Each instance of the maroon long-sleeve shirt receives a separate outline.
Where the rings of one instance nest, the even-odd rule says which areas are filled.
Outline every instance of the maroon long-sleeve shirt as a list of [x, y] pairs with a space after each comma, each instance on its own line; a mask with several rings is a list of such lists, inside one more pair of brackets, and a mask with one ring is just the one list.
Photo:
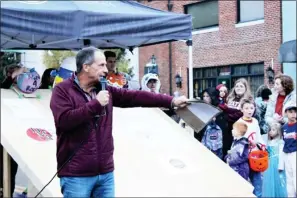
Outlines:
[[[120, 89], [108, 86], [107, 89], [110, 95], [108, 106], [102, 107], [96, 99], [88, 100], [85, 94], [74, 80], [74, 77], [58, 84], [53, 90], [50, 106], [53, 114], [56, 128], [57, 138], [57, 155], [58, 169], [66, 162], [71, 155], [84, 140], [84, 143], [65, 167], [59, 172], [58, 176], [93, 176], [114, 171], [114, 166], [113, 155], [114, 149], [112, 133], [112, 110], [113, 106], [118, 107], [159, 107], [170, 108], [173, 97], [169, 96], [142, 91], [133, 91], [124, 89]], [[101, 88], [98, 82], [97, 93]], [[126, 124], [136, 124], [131, 122]]]

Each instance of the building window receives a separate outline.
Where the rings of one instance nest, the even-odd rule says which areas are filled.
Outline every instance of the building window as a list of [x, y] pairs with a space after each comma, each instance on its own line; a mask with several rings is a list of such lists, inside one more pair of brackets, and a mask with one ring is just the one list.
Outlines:
[[186, 5], [184, 6], [184, 10], [186, 14], [191, 14], [192, 16], [193, 29], [198, 29], [211, 27], [216, 26], [218, 26], [219, 22], [218, 7], [218, 0], [205, 0], [200, 2]]
[[233, 88], [235, 81], [239, 79], [240, 78], [246, 78], [250, 85], [250, 88], [253, 95], [255, 96], [257, 90], [259, 86], [264, 84], [264, 63], [256, 63], [258, 64], [240, 65], [233, 66], [233, 71], [231, 77], [231, 84]]
[[245, 22], [257, 20], [264, 19], [264, 0], [249, 1], [243, 0], [237, 0], [237, 4], [238, 22]]
[[149, 73], [153, 73], [158, 74], [158, 66], [153, 67], [149, 67], [145, 66], [144, 69], [144, 75]]
[[249, 82], [252, 94], [255, 95], [256, 91], [259, 86], [264, 84], [264, 63], [258, 63], [254, 64], [247, 64], [227, 66], [218, 67], [204, 68], [194, 68], [194, 97], [200, 97], [203, 90], [209, 87], [216, 87], [216, 85], [223, 83], [227, 86], [229, 90], [233, 88], [235, 81], [241, 78], [245, 78]]

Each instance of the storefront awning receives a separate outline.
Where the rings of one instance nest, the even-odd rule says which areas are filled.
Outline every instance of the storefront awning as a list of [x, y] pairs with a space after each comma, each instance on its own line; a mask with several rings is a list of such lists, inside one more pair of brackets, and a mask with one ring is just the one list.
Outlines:
[[288, 41], [284, 43], [283, 43], [279, 49], [279, 54], [278, 59], [280, 63], [296, 63], [296, 40], [290, 40], [292, 41]]

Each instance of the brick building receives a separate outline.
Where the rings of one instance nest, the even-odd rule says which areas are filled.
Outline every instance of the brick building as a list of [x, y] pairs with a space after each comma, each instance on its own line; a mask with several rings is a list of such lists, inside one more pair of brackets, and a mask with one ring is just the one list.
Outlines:
[[[193, 69], [194, 80], [193, 84], [195, 97], [206, 87], [213, 87], [222, 82], [227, 84], [231, 88], [235, 80], [241, 77], [245, 77], [249, 80], [253, 93], [262, 83], [268, 83], [265, 70], [272, 64], [276, 73], [280, 72], [281, 66], [277, 60], [279, 47], [282, 42], [281, 22], [281, 3], [279, 0], [273, 1], [242, 1], [238, 0], [228, 1], [209, 0], [201, 1], [149, 1], [143, 0], [139, 2], [154, 8], [165, 10], [172, 9], [172, 12], [192, 14], [193, 20]], [[161, 92], [169, 94], [174, 92], [176, 88], [175, 80], [174, 76], [181, 71], [183, 79], [183, 86], [181, 91], [184, 95], [188, 93], [187, 79], [188, 52], [188, 48], [184, 41], [176, 41], [178, 42], [167, 43], [139, 48], [139, 76], [142, 77], [144, 73], [144, 68], [153, 54], [155, 55], [162, 85]], [[170, 64], [173, 68], [170, 70]]]

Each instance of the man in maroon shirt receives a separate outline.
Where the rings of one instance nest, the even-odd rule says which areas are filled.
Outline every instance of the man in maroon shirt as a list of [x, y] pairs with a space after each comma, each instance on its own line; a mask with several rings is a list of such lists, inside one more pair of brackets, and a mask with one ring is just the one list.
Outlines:
[[113, 155], [114, 149], [112, 133], [112, 111], [113, 106], [126, 108], [133, 107], [161, 107], [168, 108], [185, 106], [187, 102], [187, 98], [183, 96], [175, 98], [169, 96], [140, 91], [134, 91], [107, 86], [106, 90], [103, 90], [99, 82], [99, 78], [107, 76], [108, 71], [106, 65], [106, 60], [104, 54], [99, 50], [93, 47], [89, 47], [81, 50], [76, 56], [77, 74], [70, 79], [64, 81], [56, 86], [53, 91], [50, 105], [54, 118], [57, 136], [57, 149], [58, 175], [60, 178], [61, 190], [64, 197], [114, 197], [114, 164]]

